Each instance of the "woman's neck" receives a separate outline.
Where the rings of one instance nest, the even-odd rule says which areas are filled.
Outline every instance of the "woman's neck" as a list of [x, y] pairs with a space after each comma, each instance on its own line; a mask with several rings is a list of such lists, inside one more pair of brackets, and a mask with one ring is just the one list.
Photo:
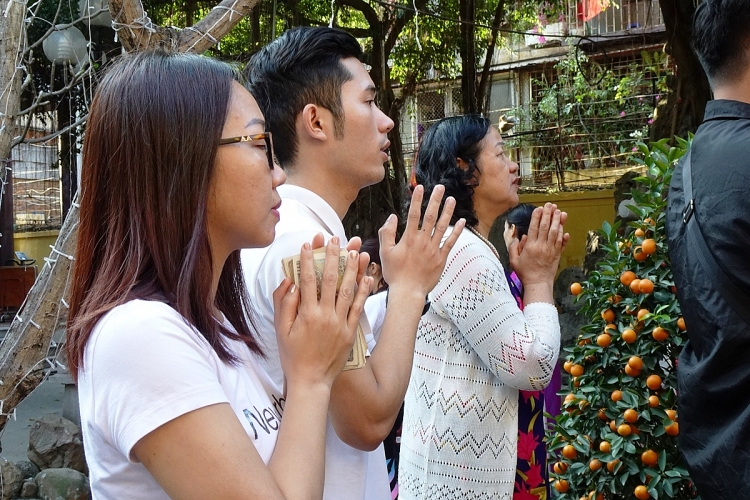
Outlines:
[[489, 236], [492, 225], [491, 223], [489, 224], [486, 223], [481, 220], [479, 220], [475, 226], [473, 226], [475, 230], [485, 238], [489, 239]]

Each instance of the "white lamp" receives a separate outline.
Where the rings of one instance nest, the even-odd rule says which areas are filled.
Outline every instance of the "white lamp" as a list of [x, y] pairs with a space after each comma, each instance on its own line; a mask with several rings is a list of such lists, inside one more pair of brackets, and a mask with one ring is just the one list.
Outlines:
[[43, 50], [46, 57], [54, 64], [72, 64], [78, 66], [88, 59], [87, 41], [81, 31], [72, 26], [65, 28], [59, 28], [63, 25], [57, 25], [55, 30], [43, 41]]

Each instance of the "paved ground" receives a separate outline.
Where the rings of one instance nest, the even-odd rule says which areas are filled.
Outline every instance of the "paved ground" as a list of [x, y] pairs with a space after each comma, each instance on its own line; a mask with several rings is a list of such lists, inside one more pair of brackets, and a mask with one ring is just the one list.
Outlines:
[[16, 421], [10, 420], [6, 425], [0, 440], [2, 447], [2, 452], [0, 456], [15, 462], [23, 460], [28, 460], [27, 455], [29, 431], [35, 420], [50, 415], [62, 416], [64, 387], [62, 381], [68, 378], [63, 375], [57, 374], [52, 376], [44, 382], [16, 408]]
[[[67, 375], [59, 373], [52, 376], [44, 382], [16, 408], [16, 420], [8, 421], [0, 437], [2, 448], [1, 456], [13, 462], [28, 460], [27, 454], [29, 431], [34, 421], [48, 415], [62, 415], [64, 390], [63, 382], [68, 379]], [[1, 323], [0, 328], [0, 338], [2, 338], [7, 323]]]

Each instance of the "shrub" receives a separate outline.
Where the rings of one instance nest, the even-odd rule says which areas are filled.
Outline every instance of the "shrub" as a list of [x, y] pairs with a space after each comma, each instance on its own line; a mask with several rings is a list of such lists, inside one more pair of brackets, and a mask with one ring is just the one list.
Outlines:
[[647, 175], [639, 178], [632, 194], [635, 205], [629, 206], [638, 219], [625, 225], [604, 223], [600, 242], [607, 255], [582, 285], [577, 300], [583, 302], [581, 311], [591, 322], [581, 329], [576, 345], [566, 348], [564, 369], [570, 374], [563, 411], [549, 437], [550, 461], [557, 464], [552, 478], [568, 488], [554, 488], [562, 499], [697, 498], [697, 493], [690, 479], [677, 443], [679, 431], [676, 385], [677, 357], [686, 338], [666, 247], [665, 223], [666, 195], [674, 165], [687, 149], [689, 142], [679, 139], [676, 147], [668, 146], [666, 140], [648, 146], [638, 144], [643, 159], [636, 160], [646, 166]]

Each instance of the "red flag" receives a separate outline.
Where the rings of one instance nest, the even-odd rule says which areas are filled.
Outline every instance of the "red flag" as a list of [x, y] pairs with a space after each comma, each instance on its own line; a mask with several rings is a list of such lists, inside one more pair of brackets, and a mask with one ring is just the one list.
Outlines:
[[577, 5], [577, 16], [579, 20], [585, 22], [591, 19], [601, 13], [603, 8], [602, 3], [605, 3], [601, 0], [580, 0]]

